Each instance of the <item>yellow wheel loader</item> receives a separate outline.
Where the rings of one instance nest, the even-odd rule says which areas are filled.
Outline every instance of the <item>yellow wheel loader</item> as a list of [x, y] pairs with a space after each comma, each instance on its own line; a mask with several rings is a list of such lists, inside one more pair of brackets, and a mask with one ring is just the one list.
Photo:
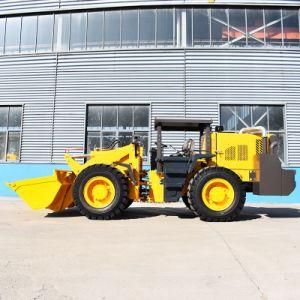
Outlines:
[[[119, 215], [134, 202], [140, 201], [158, 203], [176, 202], [182, 199], [186, 205], [190, 209], [203, 220], [210, 221], [230, 221], [235, 219], [240, 213], [244, 205], [247, 191], [259, 195], [288, 195], [295, 189], [295, 171], [282, 169], [277, 153], [278, 143], [275, 136], [267, 134], [263, 127], [246, 128], [237, 133], [223, 132], [222, 126], [217, 126], [213, 132], [211, 126], [211, 121], [185, 119], [179, 120], [165, 119], [155, 119], [155, 127], [157, 134], [156, 147], [150, 150], [151, 170], [143, 169], [143, 148], [137, 137], [130, 145], [116, 148], [117, 140], [107, 149], [96, 149], [89, 154], [75, 157], [68, 152], [64, 156], [71, 171], [56, 170], [53, 176], [17, 181], [7, 185], [14, 190], [34, 209], [46, 208], [58, 212], [75, 205], [83, 215], [91, 219], [111, 219]], [[179, 150], [162, 143], [162, 131], [199, 132], [199, 147], [195, 150], [195, 141], [189, 138]], [[164, 155], [165, 149], [169, 147], [172, 155]]]

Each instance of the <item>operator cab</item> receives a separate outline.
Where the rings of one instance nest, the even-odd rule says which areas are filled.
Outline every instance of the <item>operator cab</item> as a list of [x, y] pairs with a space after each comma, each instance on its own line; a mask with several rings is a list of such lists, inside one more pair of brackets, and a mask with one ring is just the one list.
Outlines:
[[[204, 154], [201, 150], [201, 138], [205, 132], [207, 137], [211, 136], [210, 135], [212, 121], [210, 120], [181, 119], [155, 119], [155, 128], [157, 131], [157, 142], [155, 143], [157, 147], [151, 149], [151, 169], [157, 169], [158, 172], [162, 172], [163, 168], [164, 162], [165, 161], [172, 157], [175, 161], [177, 157], [181, 161], [191, 160], [190, 159], [195, 153], [198, 156], [204, 156], [206, 157], [209, 152], [210, 154], [210, 142], [206, 143], [207, 148]], [[176, 131], [199, 132], [199, 149], [195, 149], [195, 141], [191, 139], [186, 140], [182, 146], [182, 150], [177, 150], [171, 145], [167, 145], [162, 143], [162, 131]], [[174, 153], [169, 156], [164, 156], [164, 149], [169, 148], [174, 149]]]

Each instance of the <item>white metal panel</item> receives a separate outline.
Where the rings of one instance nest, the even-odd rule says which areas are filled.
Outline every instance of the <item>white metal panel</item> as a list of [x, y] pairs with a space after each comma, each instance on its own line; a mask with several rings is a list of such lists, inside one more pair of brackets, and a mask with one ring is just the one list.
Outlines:
[[133, 0], [83, 0], [79, 1], [73, 0], [61, 0], [61, 9], [67, 8], [71, 9], [81, 7], [87, 8], [94, 7], [114, 7], [137, 6], [148, 6], [152, 5], [156, 6], [167, 5], [225, 5], [279, 5], [288, 5], [299, 6], [299, 1], [295, 1], [289, 0], [285, 1], [273, 0], [266, 0], [262, 1], [258, 0], [217, 0], [213, 3], [211, 3], [207, 0], [151, 0], [147, 1]]
[[211, 3], [207, 0], [150, 0], [146, 1], [136, 0], [0, 0], [0, 15], [6, 15], [13, 14], [52, 11], [61, 11], [77, 9], [107, 8], [141, 6], [155, 6], [178, 5], [251, 5], [256, 5], [263, 6], [261, 5], [286, 6], [299, 6], [299, 1], [295, 0], [288, 0], [284, 1], [274, 0], [266, 0], [262, 1], [258, 0], [217, 0], [213, 3]]
[[35, 12], [46, 11], [57, 10], [59, 7], [59, 0], [1, 0], [0, 3], [0, 15], [5, 15], [19, 13], [24, 13]]
[[49, 162], [51, 157], [52, 121], [52, 111], [54, 95], [55, 71], [55, 56], [51, 55], [41, 57], [37, 56], [7, 57], [0, 57], [0, 105], [24, 104], [23, 127], [21, 162], [27, 162], [31, 161], [40, 162]]

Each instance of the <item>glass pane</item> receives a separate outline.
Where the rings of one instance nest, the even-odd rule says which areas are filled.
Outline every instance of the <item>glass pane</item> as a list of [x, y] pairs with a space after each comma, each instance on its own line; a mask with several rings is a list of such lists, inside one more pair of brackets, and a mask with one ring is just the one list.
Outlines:
[[68, 14], [63, 14], [61, 15], [56, 15], [55, 18], [55, 50], [58, 51], [69, 51], [70, 28], [70, 15]]
[[269, 107], [269, 130], [283, 130], [284, 128], [284, 122], [283, 107], [281, 106], [271, 106], [273, 107]]
[[117, 106], [104, 106], [103, 109], [103, 129], [106, 130], [116, 130], [117, 128]]
[[0, 130], [6, 130], [8, 125], [8, 107], [1, 107], [0, 105]]
[[87, 139], [87, 153], [89, 153], [95, 149], [96, 148], [100, 148], [100, 138], [101, 136], [100, 132], [88, 132]]
[[221, 106], [220, 110], [221, 118], [221, 124], [224, 128], [225, 131], [235, 131], [236, 129], [236, 124], [235, 111], [235, 107], [227, 106]]
[[133, 107], [131, 106], [119, 106], [119, 122], [118, 122], [120, 131], [121, 130], [132, 130], [133, 128]]
[[76, 14], [71, 14], [71, 28], [70, 49], [72, 50], [76, 50], [85, 49], [86, 47], [86, 38], [87, 18], [87, 14], [85, 13], [74, 13]]
[[173, 38], [174, 24], [174, 10], [172, 9], [159, 9], [157, 12], [157, 44], [160, 45], [173, 45], [173, 41], [174, 37]]
[[21, 38], [21, 52], [35, 52], [36, 41], [37, 27], [37, 17], [35, 16], [32, 16], [28, 17], [23, 17], [22, 21]]
[[212, 45], [220, 45], [224, 44], [228, 42], [228, 23], [227, 10], [223, 9], [212, 9], [211, 12], [211, 29], [212, 41]]
[[263, 10], [261, 9], [248, 9], [246, 10], [247, 14], [247, 25], [248, 41], [248, 45], [253, 46], [260, 46], [264, 45], [264, 37], [265, 39], [264, 32], [264, 23]]
[[207, 9], [194, 9], [193, 22], [193, 33], [194, 45], [209, 45], [210, 43], [210, 35], [209, 14], [209, 10]]
[[271, 10], [267, 9], [269, 10], [265, 10], [266, 34], [266, 42], [267, 44], [281, 46], [282, 44], [282, 38], [281, 17], [281, 11], [278, 9]]
[[7, 19], [3, 18], [1, 19], [0, 20], [0, 53], [1, 55], [4, 51], [4, 45], [5, 29], [5, 20]]
[[37, 45], [36, 47], [37, 51], [51, 51], [52, 49], [53, 29], [53, 25], [54, 17], [51, 15], [45, 15], [43, 16], [38, 16], [38, 28], [37, 41]]
[[88, 129], [90, 130], [91, 128], [95, 130], [101, 130], [101, 122], [102, 110], [102, 106], [89, 106], [88, 109]]
[[155, 10], [151, 9], [146, 9], [148, 10], [140, 10], [140, 37], [139, 44], [142, 46], [151, 46], [155, 45]]
[[265, 106], [253, 106], [252, 109], [252, 114], [253, 122], [252, 126], [262, 126], [266, 129], [268, 129], [268, 124], [267, 119], [268, 121], [267, 114], [267, 107]]
[[247, 105], [242, 105], [244, 106], [238, 106], [236, 107], [237, 119], [237, 130], [239, 130], [246, 127], [251, 127], [251, 107]]
[[5, 53], [15, 53], [19, 52], [20, 36], [21, 24], [21, 20], [20, 16], [15, 18], [7, 18], [6, 28], [5, 43]]
[[104, 44], [105, 42], [105, 47], [119, 47], [120, 45], [120, 11], [108, 11], [106, 12], [105, 13], [105, 39]]
[[135, 46], [137, 45], [138, 35], [138, 11], [136, 10], [126, 10], [122, 12], [122, 46]]
[[[103, 132], [102, 135], [102, 148], [105, 149], [109, 148], [116, 139], [116, 133], [114, 132]], [[114, 146], [117, 147], [117, 146], [118, 145]]]
[[121, 143], [120, 146], [125, 146], [131, 144], [133, 140], [133, 136], [132, 132], [120, 132], [119, 134], [119, 138], [117, 139], [119, 139]]
[[6, 134], [8, 133], [4, 132], [0, 132], [0, 160], [5, 160], [5, 156], [6, 140]]
[[286, 161], [284, 160], [285, 156], [284, 146], [285, 144], [285, 134], [281, 133], [274, 133], [270, 132], [273, 134], [277, 137], [278, 143], [278, 156], [281, 160], [282, 162]]
[[192, 14], [193, 16], [193, 10], [191, 9], [186, 9], [186, 24], [187, 28], [186, 35], [187, 46], [192, 46], [193, 32], [193, 22], [192, 24], [193, 19]]
[[229, 37], [230, 43], [231, 45], [244, 46], [246, 45], [246, 25], [245, 10], [243, 9], [229, 9]]
[[149, 107], [147, 106], [135, 106], [134, 119], [134, 123], [135, 129], [146, 130], [149, 128]]
[[147, 132], [135, 132], [135, 136], [138, 136], [141, 143], [144, 148], [144, 152], [143, 155], [144, 157], [148, 156], [149, 146], [149, 133]]
[[8, 142], [6, 159], [9, 161], [15, 161], [19, 160], [20, 142], [20, 132], [9, 132], [8, 138]]
[[21, 127], [22, 109], [22, 107], [15, 107], [11, 106], [9, 110], [9, 123], [8, 125], [10, 129], [12, 129], [19, 130]]
[[299, 22], [298, 10], [283, 10], [283, 29], [284, 45], [287, 46], [298, 46], [300, 45], [299, 40], [300, 42]]
[[93, 49], [101, 47], [103, 47], [103, 12], [90, 12], [92, 13], [88, 13], [88, 22], [87, 43], [87, 48], [89, 49]]

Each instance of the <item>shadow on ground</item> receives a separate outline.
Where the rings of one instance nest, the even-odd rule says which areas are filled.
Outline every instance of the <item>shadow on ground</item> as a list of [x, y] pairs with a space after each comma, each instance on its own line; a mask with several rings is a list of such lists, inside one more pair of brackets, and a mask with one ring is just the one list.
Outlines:
[[[189, 219], [198, 218], [191, 211], [184, 207], [180, 208], [156, 207], [130, 207], [119, 217], [115, 219], [119, 220], [136, 219], [156, 217], [159, 216], [167, 216], [165, 217], [174, 216], [183, 219]], [[273, 207], [247, 207], [247, 206], [243, 209], [242, 213], [236, 221], [247, 221], [256, 219], [260, 218], [264, 216], [271, 218], [300, 218], [300, 209], [295, 208]], [[59, 218], [78, 217], [82, 217], [76, 206], [59, 213], [50, 213], [45, 217], [52, 218]]]

